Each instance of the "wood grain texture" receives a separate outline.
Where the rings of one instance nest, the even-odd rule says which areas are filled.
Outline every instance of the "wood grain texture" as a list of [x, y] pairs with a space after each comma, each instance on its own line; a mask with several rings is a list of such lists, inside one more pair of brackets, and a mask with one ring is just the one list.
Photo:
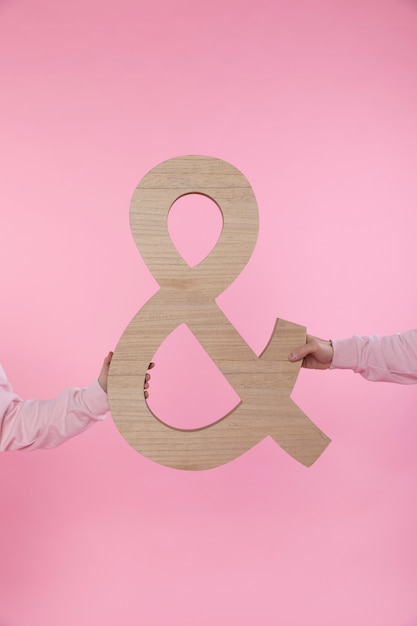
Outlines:
[[[267, 347], [258, 358], [216, 305], [215, 297], [231, 284], [249, 260], [257, 239], [258, 219], [256, 199], [246, 178], [233, 166], [219, 159], [201, 156], [185, 156], [169, 160], [152, 169], [140, 182], [133, 195], [130, 213], [131, 229], [138, 248], [161, 289], [139, 311], [125, 330], [115, 350], [109, 374], [108, 389], [110, 408], [115, 422], [121, 433], [133, 447], [152, 460], [171, 467], [190, 470], [208, 469], [225, 463], [245, 452], [267, 436], [271, 437], [296, 460], [308, 466], [318, 458], [330, 441], [291, 400], [290, 395], [298, 375], [300, 363], [289, 363], [287, 356], [293, 347], [305, 342], [305, 328], [279, 319]], [[167, 425], [151, 413], [143, 394], [143, 384], [148, 365], [159, 346], [172, 331], [182, 323], [186, 324], [240, 397], [241, 402], [231, 413], [206, 427], [193, 430], [183, 430]], [[167, 219], [170, 208], [178, 198], [191, 192], [209, 196], [219, 206], [223, 217], [223, 228], [218, 242], [212, 252], [194, 268], [190, 268], [178, 253], [168, 233]]]

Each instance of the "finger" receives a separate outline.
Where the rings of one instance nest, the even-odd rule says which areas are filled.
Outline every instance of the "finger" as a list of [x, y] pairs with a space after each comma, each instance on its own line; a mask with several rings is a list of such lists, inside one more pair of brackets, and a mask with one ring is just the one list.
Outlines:
[[153, 369], [151, 368], [155, 367], [155, 363], [151, 362], [150, 361], [148, 368], [149, 369]]
[[145, 399], [148, 399], [149, 395], [147, 391], [144, 391], [144, 395]]
[[288, 357], [289, 361], [295, 362], [299, 361], [303, 359], [314, 350], [313, 345], [312, 343], [307, 343], [302, 346], [300, 346], [293, 350], [293, 351]]

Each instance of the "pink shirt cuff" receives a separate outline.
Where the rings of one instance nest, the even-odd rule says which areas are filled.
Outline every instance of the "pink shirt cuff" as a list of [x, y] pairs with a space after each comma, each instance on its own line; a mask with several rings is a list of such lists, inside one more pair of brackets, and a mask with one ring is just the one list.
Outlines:
[[332, 340], [334, 352], [333, 358], [330, 369], [351, 369], [356, 371], [358, 366], [358, 358], [357, 343], [354, 337], [341, 340]]
[[103, 419], [109, 410], [108, 398], [106, 392], [102, 388], [97, 379], [95, 381], [83, 390], [83, 397], [87, 407], [93, 416], [99, 419]]

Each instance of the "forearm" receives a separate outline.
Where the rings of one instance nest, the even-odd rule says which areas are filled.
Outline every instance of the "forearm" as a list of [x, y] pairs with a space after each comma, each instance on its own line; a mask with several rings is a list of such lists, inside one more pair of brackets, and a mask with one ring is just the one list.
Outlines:
[[417, 384], [417, 328], [403, 333], [385, 337], [371, 336], [362, 337], [358, 336], [342, 340], [333, 340], [334, 352], [331, 369], [351, 369], [371, 381], [383, 381], [407, 384]]
[[108, 409], [107, 395], [96, 380], [92, 385], [83, 389], [67, 389], [54, 399], [46, 401], [38, 400], [23, 400], [14, 394], [10, 388], [4, 392], [2, 406], [0, 414], [0, 451], [23, 449], [30, 450], [38, 448], [52, 448], [60, 445], [70, 438], [75, 436], [88, 428], [97, 421], [104, 419]]

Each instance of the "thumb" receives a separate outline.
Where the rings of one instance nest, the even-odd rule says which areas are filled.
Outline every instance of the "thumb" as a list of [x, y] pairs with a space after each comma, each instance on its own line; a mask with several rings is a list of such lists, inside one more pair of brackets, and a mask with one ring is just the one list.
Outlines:
[[295, 362], [299, 361], [305, 358], [311, 351], [311, 347], [312, 346], [307, 343], [294, 349], [288, 357], [289, 361]]

